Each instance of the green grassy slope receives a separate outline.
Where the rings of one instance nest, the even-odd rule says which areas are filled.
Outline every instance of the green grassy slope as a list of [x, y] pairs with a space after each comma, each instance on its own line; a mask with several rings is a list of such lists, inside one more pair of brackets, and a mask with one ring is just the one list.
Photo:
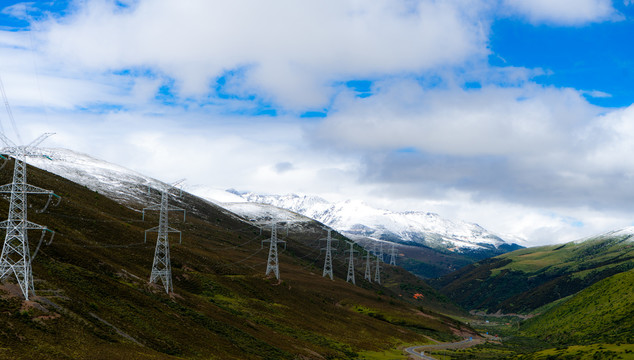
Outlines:
[[[32, 263], [37, 297], [25, 302], [10, 279], [0, 287], [0, 358], [25, 359], [283, 359], [355, 358], [356, 351], [385, 349], [397, 344], [427, 342], [427, 335], [447, 342], [459, 332], [468, 333], [471, 329], [434, 311], [461, 312], [423, 282], [403, 270], [384, 265], [383, 286], [363, 281], [362, 272], [357, 272], [357, 287], [345, 282], [346, 269], [344, 264], [335, 261], [335, 281], [322, 277], [317, 238], [323, 236], [317, 223], [302, 229], [293, 229], [287, 238], [288, 248], [280, 253], [281, 282], [264, 277], [267, 249], [261, 249], [260, 242], [268, 236], [218, 207], [186, 194], [175, 205], [188, 208], [187, 223], [171, 217], [171, 226], [183, 231], [182, 245], [173, 237], [171, 255], [175, 294], [168, 297], [161, 288], [147, 283], [154, 251], [155, 234], [143, 242], [144, 229], [157, 226], [157, 213], [142, 221], [139, 209], [150, 204], [149, 198], [142, 204], [119, 204], [84, 187], [37, 169], [29, 168], [29, 183], [56, 191], [62, 198], [61, 204], [41, 214], [31, 211], [28, 219], [56, 230], [54, 242], [42, 248]], [[9, 183], [12, 171], [10, 163], [0, 174], [0, 182]], [[45, 200], [31, 197], [32, 211], [42, 206]], [[32, 250], [40, 237], [33, 232], [30, 236]], [[6, 217], [7, 204], [0, 206], [0, 217]], [[413, 299], [413, 293], [423, 293], [423, 299]]]
[[598, 282], [555, 306], [541, 315], [526, 321], [521, 329], [528, 335], [539, 337], [550, 342], [566, 344], [623, 343], [634, 344], [634, 269], [610, 277]]
[[499, 310], [506, 313], [514, 312], [527, 313], [547, 304], [573, 294], [605, 278], [634, 268], [634, 243], [629, 235], [616, 233], [608, 236], [602, 236], [577, 243], [530, 248], [518, 250], [470, 265], [432, 282], [441, 292], [468, 309], [480, 309], [494, 312]]

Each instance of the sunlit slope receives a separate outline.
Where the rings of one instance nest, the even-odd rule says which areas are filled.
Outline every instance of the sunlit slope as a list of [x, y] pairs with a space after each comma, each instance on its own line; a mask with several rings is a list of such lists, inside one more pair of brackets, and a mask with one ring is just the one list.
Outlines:
[[466, 308], [486, 310], [490, 312], [518, 312], [527, 313], [547, 304], [576, 293], [605, 278], [634, 268], [634, 254], [633, 229], [630, 228], [567, 244], [522, 249], [469, 265], [432, 283], [443, 293]]
[[526, 334], [539, 337], [550, 342], [568, 344], [619, 343], [625, 343], [634, 344], [634, 269], [604, 279], [563, 301], [541, 315], [527, 321], [522, 328]]
[[[173, 236], [171, 256], [175, 295], [167, 296], [162, 287], [148, 285], [156, 235], [152, 234], [144, 244], [144, 230], [158, 225], [157, 213], [141, 219], [140, 209], [158, 201], [158, 194], [118, 203], [101, 194], [38, 169], [29, 168], [29, 183], [54, 190], [63, 197], [61, 204], [39, 215], [35, 210], [44, 205], [44, 200], [32, 196], [29, 219], [57, 231], [53, 244], [42, 247], [32, 263], [37, 296], [24, 303], [15, 285], [7, 283], [0, 288], [0, 358], [29, 359], [283, 359], [355, 358], [357, 350], [388, 348], [402, 342], [417, 343], [428, 341], [425, 336], [449, 341], [457, 333], [470, 330], [459, 323], [432, 310], [459, 311], [440, 295], [410, 274], [384, 264], [383, 280], [387, 287], [363, 281], [362, 267], [357, 268], [357, 287], [345, 282], [346, 266], [339, 260], [335, 261], [335, 281], [322, 277], [318, 238], [324, 236], [319, 223], [290, 228], [286, 249], [280, 248], [281, 283], [264, 276], [267, 248], [261, 248], [261, 241], [270, 236], [223, 209], [187, 194], [171, 203], [188, 210], [186, 223], [176, 216], [170, 218], [171, 226], [183, 231], [182, 245]], [[11, 163], [0, 172], [0, 182], [9, 183]], [[32, 251], [37, 244], [39, 233], [31, 235]], [[7, 202], [0, 209], [0, 216], [6, 217]], [[423, 293], [423, 298], [413, 300], [413, 293]]]

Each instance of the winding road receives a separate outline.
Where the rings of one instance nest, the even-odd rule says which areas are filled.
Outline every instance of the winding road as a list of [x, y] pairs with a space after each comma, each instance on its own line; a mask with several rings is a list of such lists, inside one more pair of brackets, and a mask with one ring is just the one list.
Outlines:
[[468, 338], [459, 342], [449, 343], [442, 343], [430, 345], [417, 345], [409, 347], [404, 349], [407, 353], [415, 356], [421, 359], [430, 360], [437, 360], [430, 356], [424, 354], [424, 349], [431, 350], [435, 350], [452, 349], [472, 346], [477, 344], [482, 341], [478, 339], [474, 340], [472, 338]]

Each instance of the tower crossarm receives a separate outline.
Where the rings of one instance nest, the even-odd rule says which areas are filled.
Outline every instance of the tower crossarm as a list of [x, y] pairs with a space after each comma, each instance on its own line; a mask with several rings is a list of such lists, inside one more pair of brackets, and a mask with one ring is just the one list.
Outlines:
[[[144, 220], [145, 212], [148, 211], [160, 211], [161, 209], [161, 204], [155, 204], [143, 209], [142, 212], [143, 218]], [[167, 208], [168, 211], [183, 211], [184, 220], [185, 222], [186, 211], [185, 209], [178, 207], [170, 205]]]
[[[278, 244], [283, 244], [285, 247], [286, 249], [286, 241], [284, 240], [277, 239], [274, 241]], [[263, 243], [269, 243], [273, 240], [269, 239], [265, 239], [261, 241], [261, 245], [263, 249]]]
[[153, 205], [152, 205], [143, 209], [143, 211], [159, 211], [161, 208], [161, 204], [155, 204]]
[[[160, 230], [160, 226], [158, 226], [145, 230], [145, 232], [159, 232]], [[167, 230], [168, 233], [179, 233], [182, 231], [172, 228], [173, 227], [168, 227]]]
[[44, 133], [24, 147], [25, 153], [27, 153], [38, 146], [40, 144], [49, 137], [55, 134], [56, 133]]
[[[50, 230], [45, 226], [41, 225], [25, 220], [24, 223], [24, 227], [22, 228], [29, 230]], [[13, 225], [12, 224], [9, 220], [5, 220], [0, 222], [0, 228], [4, 229], [8, 228]]]
[[[49, 195], [57, 197], [60, 197], [54, 193], [54, 191], [41, 188], [33, 185], [27, 184], [21, 184], [20, 186], [25, 190], [23, 191], [29, 194], [42, 194]], [[11, 193], [12, 189], [13, 183], [9, 184], [7, 184], [0, 186], [0, 193]]]
[[183, 213], [183, 221], [186, 221], [186, 210], [182, 208], [170, 205], [168, 207], [168, 211], [182, 211]]
[[156, 205], [152, 205], [146, 208], [143, 208], [142, 213], [142, 219], [144, 220], [146, 210], [147, 211], [160, 211], [161, 209], [161, 205], [159, 204], [154, 204]]
[[[154, 232], [159, 233], [161, 232], [160, 227], [161, 226], [158, 226], [145, 230], [144, 242], [147, 242], [147, 233], [150, 232]], [[177, 233], [180, 235], [179, 240], [180, 243], [182, 243], [182, 235], [181, 231], [178, 230], [170, 227], [168, 227], [166, 231], [168, 233]]]
[[356, 253], [360, 252], [358, 250], [354, 249], [354, 242], [346, 241], [346, 242], [350, 247], [351, 248], [344, 251], [346, 253], [351, 252]]

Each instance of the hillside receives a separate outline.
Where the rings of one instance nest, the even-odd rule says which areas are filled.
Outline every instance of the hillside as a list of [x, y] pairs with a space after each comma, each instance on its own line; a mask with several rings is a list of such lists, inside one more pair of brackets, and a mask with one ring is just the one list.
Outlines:
[[559, 303], [539, 316], [528, 320], [523, 324], [522, 329], [527, 335], [538, 337], [553, 343], [566, 344], [625, 343], [634, 344], [634, 269], [607, 278], [600, 281]]
[[[186, 223], [174, 217], [170, 225], [183, 231], [182, 245], [173, 237], [171, 254], [175, 294], [167, 296], [161, 287], [147, 284], [154, 250], [154, 241], [143, 242], [144, 230], [157, 225], [157, 214], [141, 219], [140, 209], [158, 201], [158, 193], [148, 194], [145, 184], [136, 184], [132, 196], [118, 196], [117, 202], [97, 191], [29, 166], [29, 183], [56, 191], [62, 198], [61, 204], [41, 214], [31, 211], [28, 219], [55, 229], [56, 235], [51, 245], [42, 247], [33, 262], [36, 296], [26, 303], [14, 284], [6, 281], [1, 290], [0, 337], [0, 357], [16, 359], [106, 359], [119, 358], [142, 359], [290, 359], [355, 358], [357, 351], [386, 349], [401, 343], [425, 343], [428, 336], [442, 340], [451, 340], [458, 334], [473, 334], [469, 328], [434, 311], [459, 312], [448, 300], [404, 270], [384, 265], [384, 286], [365, 282], [359, 264], [356, 275], [358, 287], [345, 282], [345, 264], [335, 260], [335, 281], [321, 277], [321, 258], [315, 240], [322, 236], [321, 224], [311, 223], [289, 229], [286, 250], [280, 249], [281, 282], [264, 276], [267, 249], [262, 249], [259, 243], [269, 235], [226, 210], [186, 193], [173, 203], [188, 210]], [[0, 182], [9, 183], [12, 171], [11, 163], [0, 172]], [[33, 211], [44, 205], [44, 199], [30, 198]], [[32, 250], [37, 245], [38, 233], [30, 235]], [[5, 217], [7, 206], [0, 206], [0, 216]], [[414, 300], [415, 293], [424, 295]]]
[[490, 312], [500, 311], [504, 313], [528, 313], [542, 306], [576, 293], [605, 278], [634, 268], [634, 227], [574, 242], [559, 245], [545, 246], [518, 250], [472, 264], [432, 282], [433, 286], [465, 308], [483, 310]]

